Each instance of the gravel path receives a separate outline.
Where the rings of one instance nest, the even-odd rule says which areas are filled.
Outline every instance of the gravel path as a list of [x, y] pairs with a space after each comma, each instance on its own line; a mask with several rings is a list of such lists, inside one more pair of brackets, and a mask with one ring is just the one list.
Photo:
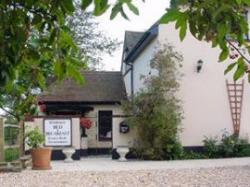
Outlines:
[[111, 187], [115, 186], [130, 187], [137, 187], [141, 186], [145, 187], [150, 186], [154, 187], [181, 186], [203, 186], [222, 187], [226, 186], [230, 187], [239, 186], [245, 187], [250, 186], [250, 166], [239, 166], [237, 167], [202, 168], [182, 169], [146, 170], [130, 171], [97, 171], [93, 172], [89, 171], [50, 171], [35, 171], [27, 170], [20, 173], [0, 173], [0, 187], [64, 187], [87, 187], [89, 186], [94, 187]]

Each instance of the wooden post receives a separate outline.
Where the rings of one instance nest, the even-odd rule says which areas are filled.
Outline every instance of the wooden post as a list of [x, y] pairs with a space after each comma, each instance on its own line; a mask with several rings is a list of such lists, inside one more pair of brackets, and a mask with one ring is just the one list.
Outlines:
[[5, 161], [4, 156], [4, 123], [3, 118], [0, 118], [0, 162], [4, 162]]
[[20, 151], [19, 149], [20, 156], [21, 158], [24, 154], [24, 122], [22, 119], [19, 123], [19, 128], [20, 126], [19, 131], [19, 139]]

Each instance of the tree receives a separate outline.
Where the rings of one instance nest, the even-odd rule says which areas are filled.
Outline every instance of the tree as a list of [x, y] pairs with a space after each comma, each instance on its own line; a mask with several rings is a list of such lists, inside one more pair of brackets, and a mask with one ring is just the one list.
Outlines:
[[[86, 59], [79, 61], [79, 51], [72, 38], [70, 29], [66, 24], [66, 18], [74, 12], [75, 6], [72, 0], [62, 0], [58, 1], [50, 0], [43, 1], [33, 0], [5, 0], [0, 2], [0, 13], [1, 17], [0, 26], [0, 108], [10, 113], [19, 119], [25, 113], [33, 113], [36, 102], [36, 90], [43, 90], [46, 86], [46, 78], [56, 76], [58, 80], [62, 80], [66, 76], [68, 76], [82, 84], [84, 80], [80, 73], [81, 69], [86, 68]], [[95, 1], [96, 6], [93, 14], [98, 15], [102, 12], [102, 6], [105, 1]], [[83, 8], [87, 1], [82, 0]]]
[[122, 103], [125, 113], [130, 117], [126, 120], [130, 126], [136, 128], [138, 143], [137, 149], [139, 153], [139, 155], [146, 159], [175, 159], [181, 157], [182, 149], [178, 139], [178, 134], [182, 117], [182, 109], [180, 101], [176, 95], [179, 89], [179, 80], [181, 77], [178, 66], [182, 60], [182, 56], [175, 52], [171, 46], [164, 46], [164, 48], [158, 51], [151, 60], [151, 68], [156, 69], [159, 75], [144, 77], [146, 88], [142, 90], [135, 96], [133, 100]]
[[88, 68], [93, 69], [100, 69], [102, 66], [102, 57], [104, 53], [111, 55], [116, 49], [120, 44], [117, 39], [113, 39], [107, 36], [102, 32], [98, 28], [98, 24], [95, 20], [95, 18], [91, 12], [87, 12], [82, 10], [80, 6], [80, 2], [76, 0], [76, 7], [73, 15], [69, 16], [66, 20], [68, 26], [71, 30], [73, 37], [74, 42], [75, 42], [79, 49], [79, 60], [83, 60], [86, 59]]

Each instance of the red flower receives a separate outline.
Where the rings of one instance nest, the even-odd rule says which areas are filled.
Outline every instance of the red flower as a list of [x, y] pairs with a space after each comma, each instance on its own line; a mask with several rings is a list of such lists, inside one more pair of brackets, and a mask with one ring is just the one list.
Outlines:
[[88, 129], [91, 128], [92, 124], [92, 121], [90, 119], [84, 118], [80, 118], [80, 123], [81, 127]]

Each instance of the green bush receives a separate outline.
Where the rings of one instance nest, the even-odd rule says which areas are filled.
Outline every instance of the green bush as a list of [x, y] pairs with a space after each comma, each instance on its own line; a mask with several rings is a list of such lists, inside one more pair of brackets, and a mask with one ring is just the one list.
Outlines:
[[222, 136], [221, 144], [219, 145], [220, 149], [219, 151], [221, 156], [224, 157], [230, 157], [245, 156], [249, 156], [248, 153], [250, 152], [249, 147], [248, 140], [241, 138], [235, 135], [229, 135], [228, 133], [224, 133]]
[[5, 149], [5, 161], [8, 162], [15, 160], [17, 160], [19, 157], [19, 148], [7, 148], [9, 149]]
[[182, 147], [178, 139], [178, 135], [182, 118], [182, 109], [180, 100], [176, 97], [179, 89], [179, 81], [180, 75], [178, 65], [182, 58], [179, 54], [175, 52], [171, 46], [167, 46], [162, 50], [157, 52], [151, 62], [151, 67], [159, 72], [158, 76], [153, 76], [145, 77], [145, 89], [140, 91], [131, 101], [126, 102], [122, 105], [125, 112], [129, 117], [126, 122], [132, 127], [136, 128], [138, 144], [137, 147], [137, 151], [140, 158], [154, 160], [177, 159], [181, 157], [182, 151]]
[[28, 130], [29, 131], [25, 134], [25, 138], [27, 145], [31, 148], [37, 148], [43, 144], [45, 140], [44, 136], [40, 131], [38, 128], [34, 128], [36, 129]]
[[191, 159], [205, 159], [209, 157], [206, 155], [206, 154], [198, 152], [190, 151], [184, 151], [182, 157], [182, 159], [188, 159], [186, 160]]
[[250, 156], [250, 147], [247, 139], [240, 138], [237, 136], [233, 134], [234, 135], [231, 135], [226, 132], [224, 132], [220, 141], [220, 143], [217, 139], [213, 138], [207, 138], [207, 137], [203, 140], [204, 146], [204, 152], [208, 158], [222, 158], [235, 157], [239, 157]]
[[218, 140], [215, 138], [211, 138], [205, 137], [204, 141], [203, 139], [204, 147], [204, 154], [209, 158], [215, 158], [219, 157], [219, 151]]

